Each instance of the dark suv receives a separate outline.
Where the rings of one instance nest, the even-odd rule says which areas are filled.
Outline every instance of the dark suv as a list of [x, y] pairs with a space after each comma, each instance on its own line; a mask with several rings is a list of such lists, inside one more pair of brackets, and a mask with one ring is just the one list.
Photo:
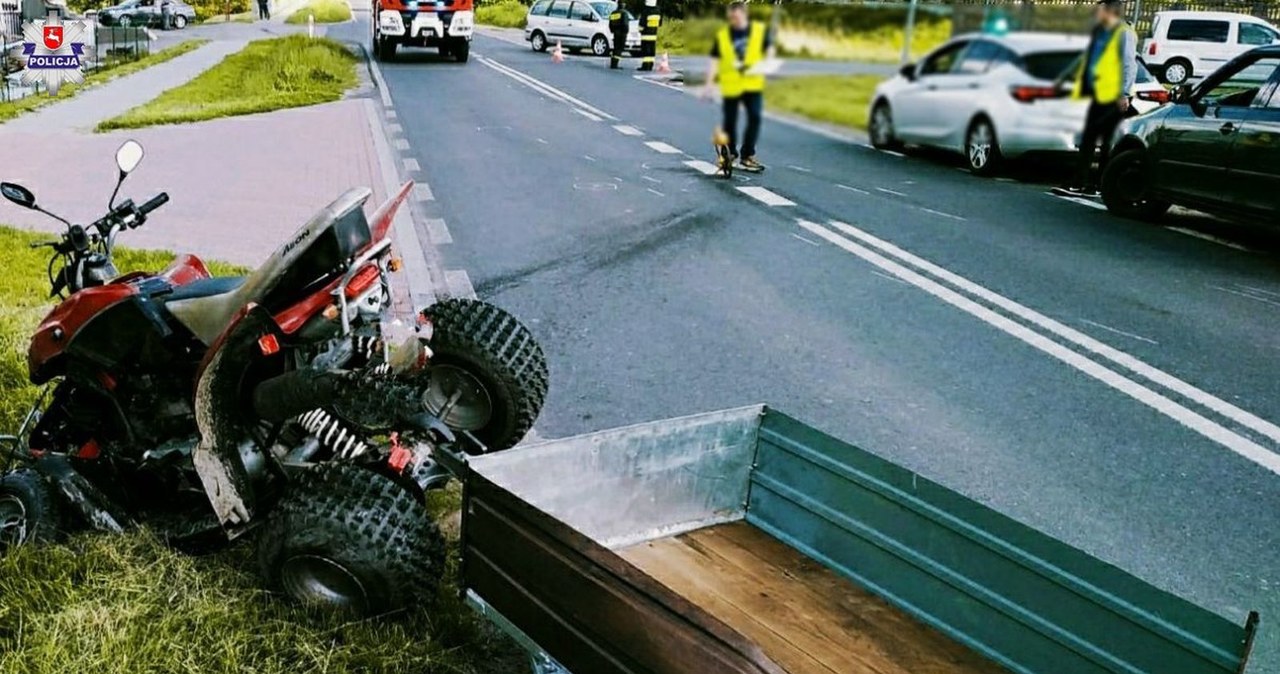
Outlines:
[[1111, 160], [1103, 174], [1102, 197], [1109, 211], [1130, 217], [1156, 219], [1176, 204], [1231, 218], [1275, 222], [1280, 213], [1280, 90], [1280, 46], [1265, 46], [1235, 58], [1193, 88], [1184, 86], [1175, 90], [1172, 103], [1126, 122], [1120, 130]]

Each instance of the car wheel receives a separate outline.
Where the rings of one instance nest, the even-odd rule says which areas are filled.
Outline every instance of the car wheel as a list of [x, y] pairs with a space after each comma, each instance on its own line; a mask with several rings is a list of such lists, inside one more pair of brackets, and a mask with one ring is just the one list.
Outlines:
[[187, 26], [188, 22], [188, 18], [182, 15], [177, 15], [172, 18], [172, 26], [174, 29], [181, 30]]
[[469, 59], [469, 53], [470, 43], [464, 40], [458, 42], [451, 50], [452, 55], [454, 56], [459, 63], [466, 63]]
[[131, 19], [126, 15], [121, 15], [116, 22], [119, 27], [124, 27], [126, 28], [131, 26]]
[[545, 52], [547, 48], [547, 43], [545, 35], [539, 31], [535, 31], [531, 36], [530, 43], [533, 50], [537, 52]]
[[605, 56], [609, 54], [609, 44], [607, 39], [601, 35], [597, 35], [592, 39], [591, 46], [591, 51], [594, 56], [601, 57]]
[[1166, 83], [1177, 86], [1188, 81], [1193, 73], [1193, 68], [1190, 62], [1185, 59], [1179, 58], [1175, 58], [1166, 63], [1163, 73], [1163, 78]]
[[0, 476], [0, 555], [9, 548], [29, 543], [55, 541], [64, 532], [66, 523], [60, 498], [55, 488], [40, 474], [30, 469], [21, 469]]
[[884, 150], [898, 149], [902, 143], [895, 137], [891, 108], [887, 102], [880, 101], [873, 108], [869, 122], [869, 133], [872, 145], [877, 149]]
[[976, 175], [987, 176], [992, 175], [997, 172], [1001, 161], [1001, 155], [995, 130], [990, 121], [984, 117], [979, 117], [972, 122], [966, 134], [965, 155], [970, 171]]
[[398, 46], [396, 42], [385, 37], [380, 37], [377, 39], [376, 52], [377, 61], [389, 62], [395, 59], [396, 51]]
[[1135, 148], [1119, 153], [1108, 162], [1102, 177], [1102, 200], [1110, 212], [1124, 217], [1147, 221], [1157, 220], [1171, 207], [1170, 203], [1149, 197], [1150, 189], [1146, 173], [1147, 156], [1144, 150]]

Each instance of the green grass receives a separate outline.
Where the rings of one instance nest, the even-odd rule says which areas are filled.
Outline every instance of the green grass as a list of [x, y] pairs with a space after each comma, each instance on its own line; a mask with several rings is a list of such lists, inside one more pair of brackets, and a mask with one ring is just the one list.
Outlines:
[[[62, 544], [16, 548], [0, 555], [0, 674], [26, 674], [172, 672], [284, 674], [298, 672], [351, 673], [389, 671], [461, 674], [506, 674], [523, 670], [528, 663], [512, 643], [493, 634], [460, 600], [456, 592], [456, 558], [436, 599], [408, 613], [375, 620], [354, 622], [293, 607], [261, 591], [249, 543], [207, 557], [189, 557], [168, 549], [143, 529], [120, 536], [81, 534]], [[0, 434], [12, 431], [37, 392], [26, 380], [25, 354], [29, 333], [51, 305], [45, 273], [47, 253], [28, 246], [49, 236], [0, 227], [0, 332]], [[116, 260], [122, 271], [160, 269], [172, 259], [171, 252], [118, 249]], [[457, 488], [433, 493], [428, 507], [435, 518], [455, 517], [460, 504]], [[211, 272], [220, 275], [243, 273], [238, 268], [209, 261]]]
[[358, 59], [340, 43], [326, 38], [309, 39], [301, 34], [254, 42], [189, 82], [165, 92], [155, 99], [99, 124], [98, 131], [195, 122], [230, 116], [265, 112], [338, 100], [344, 92], [357, 85], [356, 68]]
[[236, 23], [253, 23], [257, 17], [257, 12], [247, 12], [231, 14], [229, 18], [226, 14], [219, 14], [210, 16], [202, 21], [203, 24]]
[[477, 23], [487, 25], [510, 28], [524, 28], [529, 7], [517, 0], [498, 0], [494, 2], [487, 2], [476, 5], [475, 18]]
[[[821, 25], [808, 21], [784, 19], [779, 24], [776, 38], [779, 55], [786, 57], [828, 60], [846, 60], [881, 63], [895, 63], [899, 60], [905, 35], [901, 25], [882, 23], [857, 27], [845, 27], [837, 24]], [[724, 22], [717, 17], [665, 20], [659, 31], [659, 53], [690, 55], [709, 54], [717, 30]], [[951, 35], [951, 22], [944, 20], [918, 22], [912, 38], [912, 56], [917, 57], [946, 41]]]
[[797, 115], [823, 122], [864, 130], [867, 123], [867, 109], [875, 86], [881, 81], [880, 77], [867, 75], [853, 76], [819, 75], [778, 78], [771, 82], [766, 90], [766, 105], [769, 109]]
[[192, 51], [208, 43], [207, 39], [188, 40], [163, 50], [149, 54], [139, 59], [130, 61], [108, 61], [100, 68], [86, 74], [84, 83], [79, 85], [68, 85], [62, 88], [57, 97], [40, 94], [25, 97], [16, 101], [0, 102], [0, 124], [25, 113], [74, 96], [83, 90], [167, 61]]
[[349, 4], [344, 0], [314, 0], [287, 17], [285, 24], [307, 24], [309, 16], [314, 16], [315, 22], [319, 24], [340, 23], [350, 20], [352, 16]]

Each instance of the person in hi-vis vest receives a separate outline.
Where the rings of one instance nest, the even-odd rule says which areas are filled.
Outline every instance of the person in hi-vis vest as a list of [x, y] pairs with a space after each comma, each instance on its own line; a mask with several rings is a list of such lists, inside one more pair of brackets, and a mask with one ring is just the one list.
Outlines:
[[[731, 3], [727, 11], [728, 23], [718, 30], [711, 52], [711, 58], [703, 94], [709, 96], [714, 79], [718, 77], [723, 103], [723, 129], [729, 138], [730, 151], [736, 160], [740, 156], [739, 167], [749, 171], [761, 171], [764, 167], [756, 157], [756, 144], [760, 133], [765, 76], [751, 69], [773, 55], [772, 37], [765, 22], [750, 20], [745, 3], [739, 0]], [[737, 122], [739, 108], [745, 108], [747, 119], [741, 146], [737, 144]]]
[[654, 71], [658, 31], [661, 21], [661, 16], [657, 4], [657, 0], [644, 0], [644, 4], [641, 14], [640, 22], [641, 32], [641, 51], [642, 63], [638, 70], [643, 71]]
[[[1111, 141], [1118, 125], [1131, 110], [1131, 99], [1137, 75], [1136, 35], [1123, 18], [1123, 0], [1098, 0], [1095, 10], [1096, 21], [1089, 44], [1074, 74], [1073, 98], [1086, 98], [1090, 101], [1079, 149], [1079, 162], [1074, 183], [1065, 191], [1083, 196], [1096, 196], [1099, 177], [1109, 158]], [[1096, 173], [1092, 168], [1099, 141], [1102, 145]]]
[[626, 42], [629, 31], [629, 23], [623, 2], [619, 1], [609, 16], [609, 28], [611, 36], [611, 52], [610, 69], [618, 69], [626, 46]]

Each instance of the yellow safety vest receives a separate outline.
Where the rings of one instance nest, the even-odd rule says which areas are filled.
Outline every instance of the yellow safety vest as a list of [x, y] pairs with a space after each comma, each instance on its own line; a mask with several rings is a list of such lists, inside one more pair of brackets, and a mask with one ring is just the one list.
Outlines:
[[730, 98], [737, 97], [746, 92], [761, 92], [765, 88], [765, 75], [749, 75], [744, 72], [764, 59], [765, 26], [759, 22], [750, 22], [748, 30], [748, 39], [743, 60], [739, 62], [734, 48], [729, 26], [722, 27], [718, 33], [718, 51], [720, 60], [719, 73], [719, 80], [722, 96]]
[[[1093, 99], [1099, 103], [1113, 103], [1127, 93], [1123, 91], [1123, 60], [1122, 47], [1124, 33], [1133, 31], [1128, 24], [1122, 22], [1115, 29], [1094, 68]], [[1083, 98], [1083, 85], [1087, 61], [1091, 54], [1086, 53], [1077, 70], [1073, 92], [1074, 98]]]

